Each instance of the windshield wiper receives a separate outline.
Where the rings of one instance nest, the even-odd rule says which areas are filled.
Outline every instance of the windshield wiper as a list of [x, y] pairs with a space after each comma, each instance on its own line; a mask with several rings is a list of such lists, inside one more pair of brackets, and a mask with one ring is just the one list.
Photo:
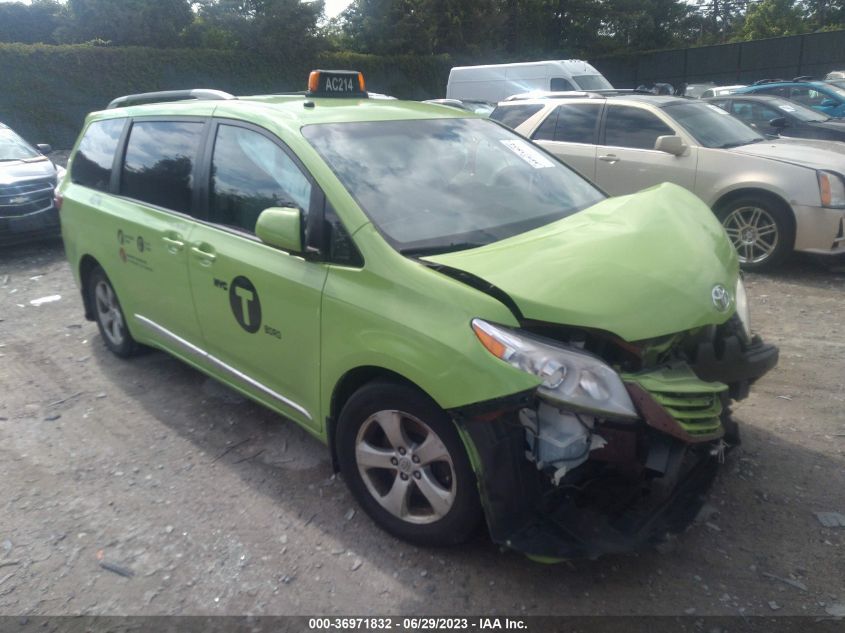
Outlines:
[[481, 247], [488, 243], [476, 242], [454, 242], [449, 244], [426, 246], [402, 249], [399, 252], [404, 255], [418, 256], [427, 255], [431, 255]]
[[733, 148], [756, 143], [766, 140], [763, 138], [757, 138], [750, 140], [745, 140], [738, 142], [730, 142], [715, 147], [718, 149], [726, 149]]

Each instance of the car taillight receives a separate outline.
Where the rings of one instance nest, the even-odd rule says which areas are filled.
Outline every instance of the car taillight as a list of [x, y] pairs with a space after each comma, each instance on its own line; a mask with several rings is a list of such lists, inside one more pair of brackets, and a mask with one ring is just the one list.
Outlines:
[[63, 201], [63, 197], [60, 193], [55, 193], [54, 196], [54, 204], [57, 211], [60, 211], [62, 206]]

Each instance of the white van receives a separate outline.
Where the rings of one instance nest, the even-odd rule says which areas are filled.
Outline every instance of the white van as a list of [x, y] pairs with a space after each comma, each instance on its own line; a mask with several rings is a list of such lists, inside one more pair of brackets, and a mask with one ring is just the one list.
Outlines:
[[521, 63], [453, 67], [450, 72], [447, 89], [447, 98], [465, 100], [480, 100], [496, 103], [512, 95], [538, 90], [547, 91], [562, 91], [612, 89], [612, 85], [595, 68], [585, 61], [573, 59], [569, 60], [551, 60]]

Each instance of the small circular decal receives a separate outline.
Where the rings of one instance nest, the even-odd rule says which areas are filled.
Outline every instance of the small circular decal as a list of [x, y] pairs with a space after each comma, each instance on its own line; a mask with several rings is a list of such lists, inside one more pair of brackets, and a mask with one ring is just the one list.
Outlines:
[[123, 229], [119, 229], [117, 233], [117, 237], [119, 244], [123, 245], [124, 243], [124, 234], [122, 230]]
[[252, 282], [247, 277], [237, 276], [231, 283], [229, 289], [229, 297], [231, 309], [239, 325], [247, 332], [254, 333], [259, 330], [261, 322], [261, 308], [258, 294]]
[[145, 245], [143, 237], [139, 236], [136, 241], [137, 248], [139, 252], [143, 253], [145, 249]]

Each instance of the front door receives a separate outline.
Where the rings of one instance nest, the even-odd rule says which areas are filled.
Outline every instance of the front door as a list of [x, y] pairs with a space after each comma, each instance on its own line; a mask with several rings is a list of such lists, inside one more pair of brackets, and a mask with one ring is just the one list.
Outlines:
[[308, 216], [316, 187], [278, 139], [260, 129], [233, 123], [216, 123], [205, 213], [207, 223], [198, 224], [189, 239], [189, 272], [195, 306], [212, 372], [244, 389], [283, 414], [318, 430], [322, 425], [318, 418], [321, 297], [327, 273], [327, 266], [265, 245], [253, 235], [260, 211], [270, 207], [295, 204]]
[[679, 134], [669, 124], [647, 109], [633, 106], [608, 104], [606, 109], [603, 144], [598, 147], [596, 167], [596, 184], [612, 195], [623, 195], [632, 193], [663, 182], [672, 182], [689, 190], [694, 191], [697, 160], [697, 148], [689, 147], [683, 156], [678, 156], [653, 149], [658, 136]]

